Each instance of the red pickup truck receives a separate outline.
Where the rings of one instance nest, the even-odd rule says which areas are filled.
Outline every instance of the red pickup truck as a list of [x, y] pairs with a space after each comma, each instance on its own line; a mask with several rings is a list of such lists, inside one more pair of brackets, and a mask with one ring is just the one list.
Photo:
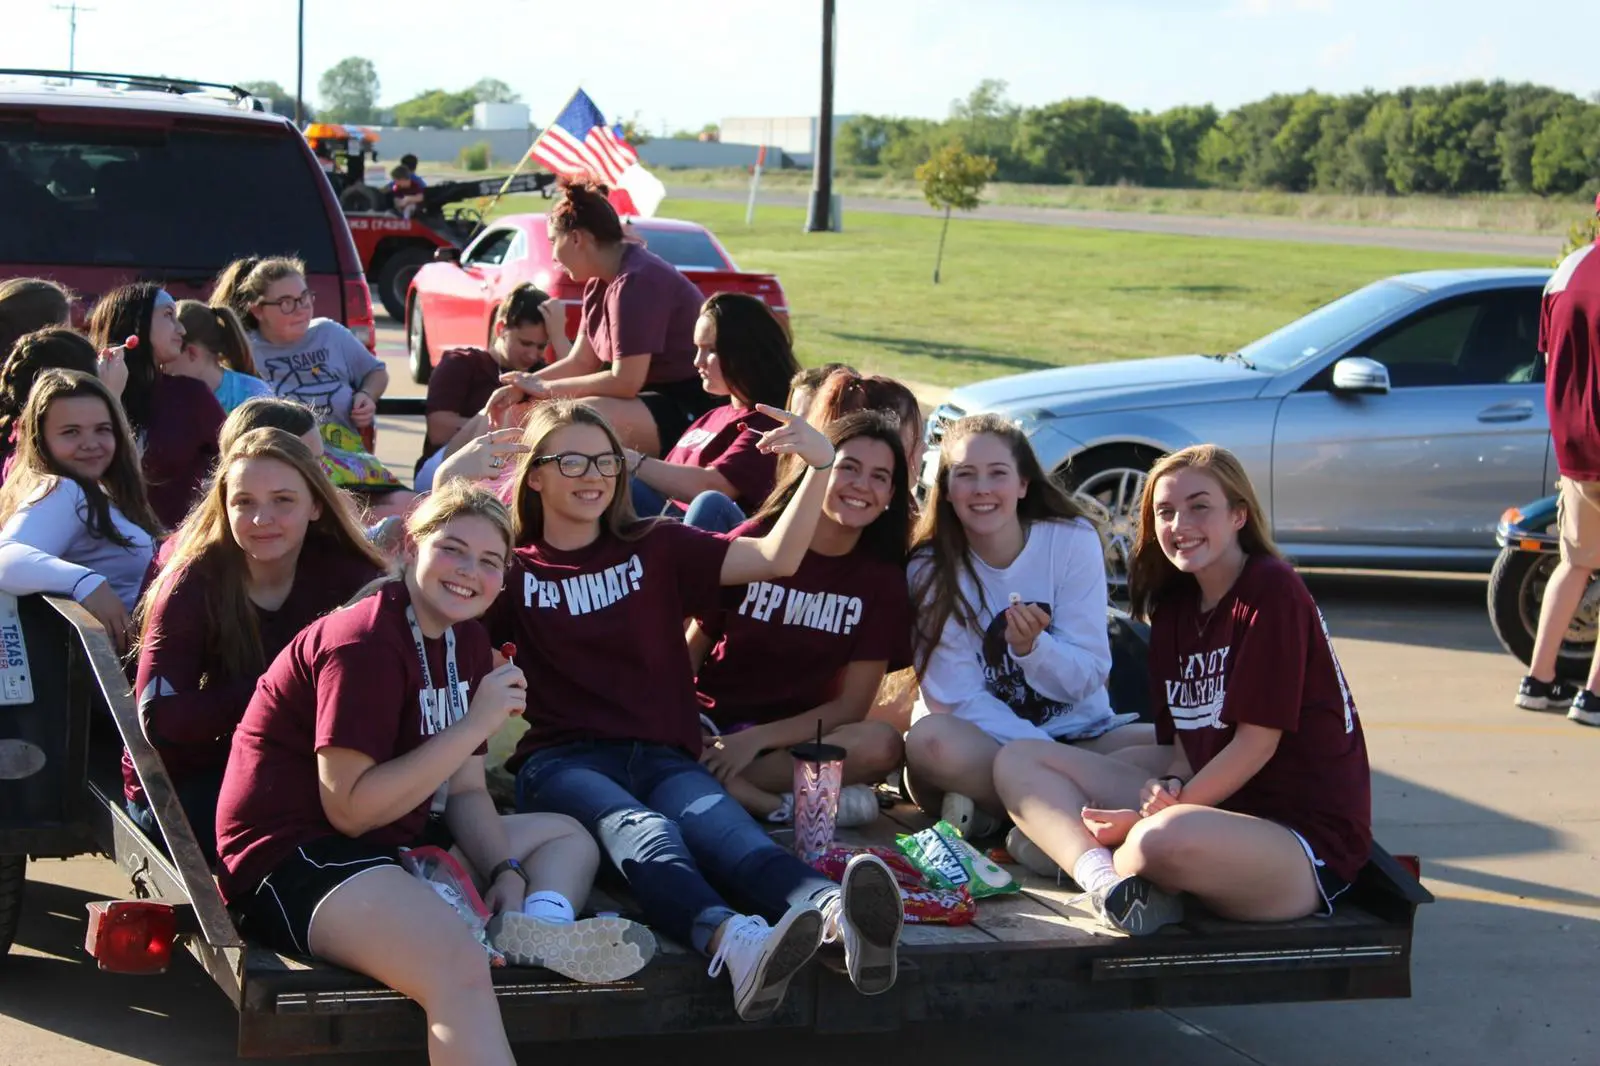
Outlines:
[[[435, 261], [418, 270], [407, 293], [405, 323], [411, 372], [417, 383], [426, 383], [441, 352], [463, 345], [485, 346], [492, 340], [491, 319], [495, 308], [504, 295], [521, 282], [531, 282], [565, 304], [567, 335], [577, 335], [582, 288], [552, 261], [544, 213], [508, 215], [495, 220], [462, 252], [441, 247]], [[690, 222], [659, 218], [631, 218], [625, 224], [629, 235], [678, 268], [708, 295], [718, 292], [743, 292], [759, 296], [786, 320], [788, 311], [785, 293], [775, 275], [740, 271], [725, 248], [704, 226]]]

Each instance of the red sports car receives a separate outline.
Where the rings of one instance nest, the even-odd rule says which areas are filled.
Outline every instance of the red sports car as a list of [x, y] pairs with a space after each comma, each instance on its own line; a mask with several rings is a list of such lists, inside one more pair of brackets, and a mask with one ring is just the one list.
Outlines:
[[[491, 320], [496, 305], [515, 286], [528, 280], [565, 304], [568, 337], [577, 337], [583, 286], [573, 280], [552, 260], [544, 213], [506, 215], [493, 222], [457, 256], [453, 249], [440, 249], [435, 261], [418, 270], [407, 294], [405, 322], [411, 372], [417, 383], [426, 383], [440, 354], [449, 348], [468, 345], [486, 346], [492, 341]], [[788, 312], [785, 294], [775, 275], [741, 272], [712, 232], [697, 223], [659, 218], [633, 218], [626, 221], [627, 233], [690, 277], [707, 296], [717, 292], [744, 292], [759, 296], [786, 320]]]

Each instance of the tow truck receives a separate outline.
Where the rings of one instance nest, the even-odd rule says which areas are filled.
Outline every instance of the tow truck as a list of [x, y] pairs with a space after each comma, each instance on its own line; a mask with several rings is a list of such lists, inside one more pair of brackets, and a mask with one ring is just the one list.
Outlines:
[[481, 212], [461, 204], [506, 193], [538, 193], [548, 200], [559, 178], [545, 171], [498, 177], [428, 183], [422, 201], [406, 216], [396, 211], [387, 188], [367, 181], [367, 162], [377, 162], [377, 135], [364, 128], [313, 122], [303, 133], [334, 187], [372, 291], [394, 321], [404, 321], [407, 291], [418, 268], [434, 259], [439, 249], [462, 250], [482, 224]]
[[[71, 599], [33, 596], [0, 600], [0, 968], [17, 927], [28, 862], [92, 853], [112, 857], [131, 878], [133, 899], [91, 902], [85, 948], [104, 969], [126, 973], [159, 973], [186, 949], [238, 1011], [237, 1051], [243, 1057], [418, 1049], [426, 1042], [423, 1014], [412, 1001], [368, 978], [309, 958], [279, 954], [242, 937], [221, 898], [158, 754], [145, 738], [123, 664], [97, 620]], [[782, 1009], [764, 1026], [794, 1032], [840, 1033], [893, 1030], [919, 1022], [996, 1020], [1095, 1011], [1410, 997], [1413, 929], [1417, 907], [1433, 899], [1419, 881], [1419, 861], [1377, 847], [1333, 917], [1272, 924], [1227, 922], [1192, 906], [1185, 921], [1152, 937], [1131, 938], [1106, 931], [1076, 898], [1076, 888], [1008, 867], [1023, 891], [980, 902], [977, 920], [969, 925], [906, 925], [898, 981], [890, 993], [868, 998], [854, 994], [840, 958], [822, 956], [795, 976]], [[726, 984], [706, 978], [704, 958], [664, 937], [655, 961], [628, 981], [584, 986], [539, 969], [498, 968], [492, 976], [508, 1034], [514, 1043], [750, 1029], [736, 1017]], [[1142, 669], [1146, 633], [1116, 610], [1107, 610], [1117, 677]], [[149, 837], [127, 816], [118, 765], [125, 744], [155, 815], [161, 839]], [[864, 831], [840, 831], [845, 842], [892, 844], [893, 834], [923, 828], [927, 818], [901, 803]], [[628, 900], [597, 893], [588, 906], [636, 916]], [[400, 413], [394, 400], [379, 413]]]

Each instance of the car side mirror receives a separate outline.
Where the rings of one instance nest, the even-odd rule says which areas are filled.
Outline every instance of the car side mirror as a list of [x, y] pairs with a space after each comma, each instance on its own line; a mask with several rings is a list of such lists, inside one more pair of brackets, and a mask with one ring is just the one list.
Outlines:
[[460, 250], [455, 247], [437, 247], [433, 255], [433, 260], [437, 262], [458, 263], [460, 258]]
[[1340, 393], [1383, 395], [1391, 390], [1389, 372], [1381, 362], [1365, 357], [1348, 357], [1339, 360], [1333, 367], [1332, 380], [1333, 390]]

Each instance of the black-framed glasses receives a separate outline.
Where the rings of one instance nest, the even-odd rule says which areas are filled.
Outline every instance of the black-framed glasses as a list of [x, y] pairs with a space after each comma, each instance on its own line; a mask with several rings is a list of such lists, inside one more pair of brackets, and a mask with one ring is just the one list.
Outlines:
[[311, 308], [315, 301], [315, 295], [312, 290], [308, 289], [297, 297], [293, 296], [285, 296], [274, 300], [262, 299], [257, 303], [262, 306], [275, 306], [285, 315], [291, 314], [299, 308]]
[[614, 452], [608, 452], [592, 455], [574, 452], [567, 452], [554, 455], [537, 456], [533, 461], [533, 466], [541, 466], [551, 463], [557, 463], [559, 472], [565, 477], [575, 479], [585, 477], [592, 466], [604, 478], [614, 478], [620, 474], [624, 465], [624, 456]]

